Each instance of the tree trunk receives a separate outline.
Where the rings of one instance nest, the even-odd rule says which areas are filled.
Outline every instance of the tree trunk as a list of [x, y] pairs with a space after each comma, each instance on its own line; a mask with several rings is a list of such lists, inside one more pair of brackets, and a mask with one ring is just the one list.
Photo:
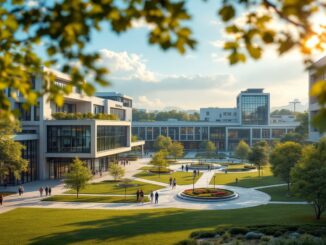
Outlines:
[[314, 204], [315, 214], [316, 220], [320, 220], [321, 216], [321, 207], [317, 204], [316, 203]]

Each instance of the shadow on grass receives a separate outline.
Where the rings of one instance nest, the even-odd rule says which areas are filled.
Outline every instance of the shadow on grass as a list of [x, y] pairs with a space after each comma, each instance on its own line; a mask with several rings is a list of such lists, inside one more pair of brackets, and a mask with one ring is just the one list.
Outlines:
[[[254, 208], [248, 208], [239, 210], [217, 211], [200, 211], [171, 209], [167, 210], [160, 209], [156, 210], [121, 211], [85, 210], [55, 210], [64, 214], [69, 212], [69, 215], [74, 215], [76, 222], [71, 223], [72, 218], [64, 217], [60, 228], [64, 231], [54, 232], [50, 234], [33, 238], [27, 242], [33, 244], [66, 244], [82, 242], [89, 243], [106, 242], [132, 243], [133, 240], [124, 241], [127, 239], [137, 239], [145, 244], [151, 243], [170, 244], [186, 238], [192, 230], [211, 229], [219, 225], [240, 225], [271, 224], [299, 224], [316, 223], [313, 217], [313, 212], [310, 207], [301, 205], [269, 205]], [[317, 223], [325, 223], [326, 223], [326, 218]], [[176, 235], [176, 232], [183, 232], [183, 234]]]

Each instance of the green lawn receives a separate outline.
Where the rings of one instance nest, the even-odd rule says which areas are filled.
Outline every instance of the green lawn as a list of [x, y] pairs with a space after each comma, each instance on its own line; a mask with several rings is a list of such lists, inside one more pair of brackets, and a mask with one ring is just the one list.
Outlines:
[[212, 229], [219, 225], [246, 225], [269, 224], [290, 224], [294, 225], [311, 223], [326, 224], [326, 219], [316, 222], [313, 216], [313, 210], [311, 206], [307, 205], [265, 205], [260, 207], [223, 211], [219, 210], [215, 211], [207, 211], [172, 209], [132, 210], [88, 210], [66, 209], [51, 209], [21, 208], [0, 214], [0, 219], [4, 222], [0, 222], [0, 244], [91, 244], [95, 243], [104, 244], [162, 244], [166, 245], [173, 244], [188, 237], [191, 232], [204, 229]]
[[[148, 173], [147, 171], [143, 171], [139, 173], [134, 176], [136, 177], [154, 181], [166, 183], [167, 183], [168, 185], [170, 176], [172, 176], [172, 178], [176, 178], [177, 184], [178, 185], [185, 185], [192, 184], [193, 182], [193, 173], [192, 171], [188, 172], [174, 172], [170, 174], [165, 174], [157, 175], [159, 174]], [[199, 180], [198, 179], [202, 174], [201, 172], [196, 178], [195, 181]]]
[[[124, 196], [85, 196], [83, 195], [78, 198], [74, 195], [56, 195], [44, 199], [41, 201], [46, 201], [65, 202], [87, 202], [106, 203], [135, 203], [136, 201], [136, 197], [126, 196], [126, 200]], [[145, 202], [149, 201], [149, 200], [146, 196], [144, 199]]]
[[[245, 187], [249, 187], [247, 188], [253, 187], [271, 185], [284, 183], [282, 180], [277, 177], [274, 177], [270, 169], [271, 168], [266, 167], [262, 172], [261, 171], [262, 175], [261, 177], [258, 176], [258, 172], [235, 172], [237, 173], [228, 172], [227, 174], [223, 173], [221, 173], [215, 174], [215, 184], [231, 185]], [[214, 178], [212, 178], [210, 182], [210, 184], [214, 184]], [[238, 178], [239, 183], [236, 183], [236, 178]]]
[[[81, 190], [80, 194], [125, 194], [125, 190], [124, 188], [119, 186], [118, 184], [122, 182], [110, 181], [103, 181], [103, 182], [88, 184], [85, 189]], [[128, 187], [126, 193], [129, 194], [135, 194], [138, 188], [143, 190], [145, 194], [149, 194], [151, 190], [152, 191], [157, 190], [163, 188], [162, 186], [155, 185], [137, 181], [132, 181], [128, 184], [134, 184], [137, 186]], [[64, 193], [68, 194], [75, 194], [75, 191], [71, 190], [70, 190]]]
[[288, 195], [287, 186], [287, 185], [285, 186], [273, 187], [260, 189], [260, 191], [264, 192], [270, 195], [271, 197], [271, 201], [306, 201], [301, 198], [297, 197], [296, 197], [292, 195]]

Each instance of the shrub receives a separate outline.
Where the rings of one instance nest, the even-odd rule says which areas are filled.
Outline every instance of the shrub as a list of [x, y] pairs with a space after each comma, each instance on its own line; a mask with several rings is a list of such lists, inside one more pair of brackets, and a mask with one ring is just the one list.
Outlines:
[[198, 239], [205, 238], [214, 238], [216, 234], [216, 232], [214, 231], [194, 231], [196, 232], [192, 232], [190, 236], [192, 238]]
[[249, 230], [248, 228], [244, 227], [233, 227], [229, 230], [230, 234], [235, 235], [242, 234], [246, 234]]
[[197, 244], [196, 240], [191, 239], [188, 239], [181, 241], [176, 244], [177, 245], [197, 245]]

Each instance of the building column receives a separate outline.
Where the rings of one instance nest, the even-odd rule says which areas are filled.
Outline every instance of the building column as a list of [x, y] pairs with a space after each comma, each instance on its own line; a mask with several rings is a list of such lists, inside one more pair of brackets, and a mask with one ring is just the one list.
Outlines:
[[228, 152], [228, 129], [226, 126], [225, 131], [226, 131], [225, 134], [225, 151]]

